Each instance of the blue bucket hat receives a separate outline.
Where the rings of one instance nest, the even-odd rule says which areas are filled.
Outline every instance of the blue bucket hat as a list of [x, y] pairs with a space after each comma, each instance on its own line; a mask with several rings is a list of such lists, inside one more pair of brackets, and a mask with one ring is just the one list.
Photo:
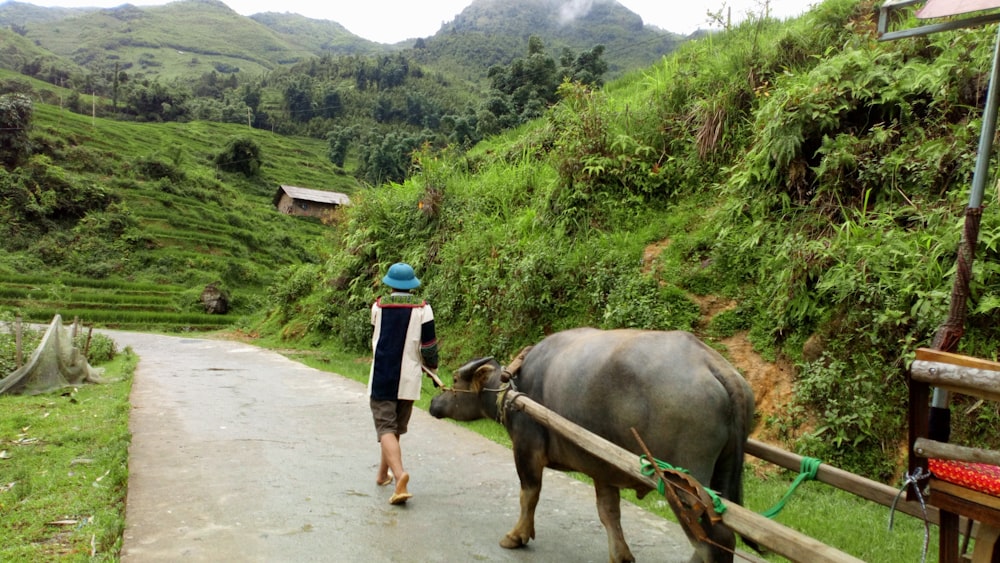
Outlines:
[[383, 283], [395, 289], [404, 290], [410, 290], [419, 287], [421, 283], [419, 279], [415, 277], [414, 269], [408, 264], [400, 262], [394, 264], [389, 268], [388, 272], [382, 279]]

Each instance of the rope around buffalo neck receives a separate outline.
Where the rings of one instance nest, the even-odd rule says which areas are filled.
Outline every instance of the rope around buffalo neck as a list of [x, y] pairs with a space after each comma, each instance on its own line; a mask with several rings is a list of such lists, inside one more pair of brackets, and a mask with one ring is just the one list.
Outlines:
[[486, 391], [493, 391], [497, 392], [496, 404], [497, 412], [497, 419], [502, 425], [506, 427], [507, 399], [508, 392], [512, 390], [516, 391], [516, 389], [512, 382], [514, 380], [509, 380], [496, 389], [482, 389]]
[[508, 391], [516, 391], [516, 388], [511, 381], [503, 384], [498, 388], [464, 389], [457, 389], [453, 387], [445, 386], [441, 387], [442, 393], [465, 393], [478, 394], [484, 391], [497, 393], [497, 397], [496, 401], [497, 407], [497, 419], [501, 424], [505, 424], [506, 416], [506, 411], [505, 404]]

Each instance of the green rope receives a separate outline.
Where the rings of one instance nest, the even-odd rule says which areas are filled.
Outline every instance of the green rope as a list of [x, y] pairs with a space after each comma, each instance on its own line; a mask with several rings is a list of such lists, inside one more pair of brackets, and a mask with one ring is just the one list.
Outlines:
[[[726, 507], [721, 497], [714, 491], [706, 487], [703, 487], [712, 500], [714, 509], [720, 515], [726, 511]], [[646, 455], [640, 456], [642, 474], [651, 477], [656, 474], [653, 463], [649, 461]], [[666, 462], [654, 458], [655, 463], [658, 468], [662, 470], [669, 470], [687, 474], [691, 473], [687, 470], [682, 468], [675, 467]], [[666, 485], [662, 479], [658, 479], [657, 488], [658, 492], [665, 497], [666, 494]]]
[[761, 514], [771, 520], [778, 515], [783, 509], [801, 483], [807, 480], [815, 480], [821, 461], [815, 458], [807, 457], [803, 457], [800, 468], [800, 473], [793, 482], [788, 490], [775, 506]]
[[[782, 511], [800, 484], [807, 480], [815, 480], [819, 467], [823, 463], [819, 459], [803, 456], [800, 468], [800, 473], [793, 482], [786, 493], [774, 507], [761, 514], [771, 520]], [[715, 511], [721, 515], [726, 511], [726, 507], [721, 497], [714, 491], [705, 486], [705, 490], [712, 500]], [[653, 464], [645, 454], [640, 457], [642, 475], [650, 477], [656, 474]], [[674, 471], [686, 474], [691, 474], [687, 469], [675, 467], [666, 462], [653, 458], [658, 469]], [[666, 485], [662, 479], [658, 479], [657, 490], [661, 495], [666, 496]]]

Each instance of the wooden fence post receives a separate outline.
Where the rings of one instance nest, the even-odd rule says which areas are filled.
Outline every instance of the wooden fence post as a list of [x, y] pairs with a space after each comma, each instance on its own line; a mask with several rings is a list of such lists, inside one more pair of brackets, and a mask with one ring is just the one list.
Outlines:
[[17, 314], [15, 326], [15, 336], [16, 350], [15, 354], [16, 362], [16, 368], [19, 369], [22, 365], [23, 361], [22, 338], [22, 316]]
[[91, 341], [93, 329], [93, 325], [88, 327], [88, 331], [84, 347], [83, 354], [84, 358], [88, 358], [89, 348]]

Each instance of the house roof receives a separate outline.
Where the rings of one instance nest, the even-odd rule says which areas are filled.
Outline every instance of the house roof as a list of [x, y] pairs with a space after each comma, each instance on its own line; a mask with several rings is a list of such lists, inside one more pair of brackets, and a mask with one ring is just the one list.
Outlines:
[[919, 18], [933, 18], [951, 16], [976, 11], [992, 9], [1000, 7], [1000, 1], [994, 0], [927, 0], [925, 6], [916, 12]]
[[337, 192], [318, 190], [286, 185], [281, 184], [274, 198], [274, 203], [277, 204], [282, 194], [283, 193], [296, 200], [304, 200], [314, 202], [331, 204], [343, 206], [350, 205], [350, 198], [345, 194]]

